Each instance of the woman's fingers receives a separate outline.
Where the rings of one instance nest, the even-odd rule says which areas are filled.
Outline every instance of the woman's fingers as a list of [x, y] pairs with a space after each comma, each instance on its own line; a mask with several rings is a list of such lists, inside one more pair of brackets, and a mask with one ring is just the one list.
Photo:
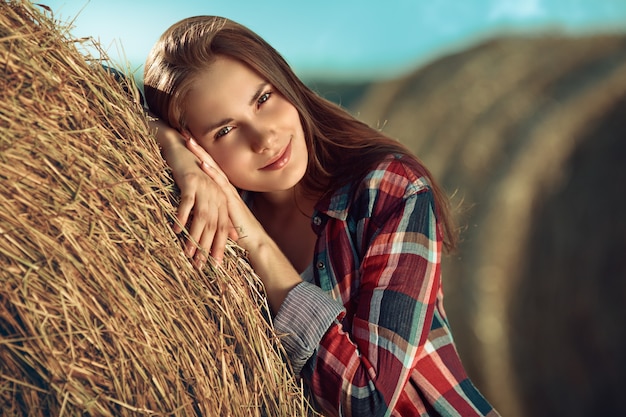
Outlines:
[[182, 232], [182, 228], [186, 225], [188, 221], [195, 202], [195, 196], [186, 192], [181, 191], [181, 197], [176, 216], [178, 222], [173, 225], [173, 229], [176, 234]]
[[215, 170], [215, 173], [219, 174], [222, 184], [230, 184], [230, 183], [226, 175], [212, 157], [207, 153], [205, 149], [200, 146], [194, 139], [190, 137], [187, 141], [187, 146], [190, 151], [200, 160], [201, 164], [205, 164], [209, 167]]
[[188, 231], [188, 237], [185, 241], [183, 247], [185, 255], [192, 259], [195, 266], [199, 268], [206, 262], [209, 254], [220, 264], [224, 255], [224, 250], [229, 234], [230, 223], [228, 209], [228, 200], [221, 186], [205, 173], [200, 170], [180, 176], [179, 187], [181, 191], [181, 198], [177, 212], [177, 223], [173, 228], [176, 233], [180, 233], [185, 226]]
[[223, 260], [225, 247], [229, 236], [230, 222], [228, 218], [228, 211], [226, 206], [220, 208], [219, 218], [227, 221], [220, 222], [217, 228], [213, 239], [211, 243], [211, 255], [219, 265]]
[[189, 257], [193, 257], [196, 253], [196, 245], [208, 252], [210, 247], [211, 242], [215, 234], [217, 221], [217, 214], [211, 208], [204, 205], [195, 204], [194, 213], [188, 229], [190, 238], [185, 245], [185, 254]]
[[200, 169], [197, 163], [198, 160], [213, 164], [217, 166], [209, 154], [187, 135], [182, 135], [165, 125], [159, 127], [158, 132], [167, 149], [166, 158], [172, 170], [176, 184], [180, 190], [180, 200], [177, 210], [173, 231], [178, 234], [187, 229], [188, 235], [183, 244], [184, 253], [191, 259], [194, 266], [201, 267], [207, 260], [209, 254], [219, 262], [223, 259], [224, 250], [231, 226], [228, 210], [228, 200], [222, 187]]
[[202, 163], [206, 163], [210, 166], [217, 167], [217, 165], [213, 159], [204, 148], [203, 148], [190, 136], [186, 142], [187, 149], [188, 148]]
[[246, 238], [251, 231], [251, 227], [257, 226], [258, 223], [245, 204], [242, 200], [237, 190], [222, 173], [203, 161], [201, 165], [202, 170], [220, 187], [226, 197], [228, 210], [228, 215], [232, 224], [228, 231], [228, 235], [234, 240], [241, 244], [240, 239]]
[[218, 262], [222, 261], [227, 240], [229, 237], [244, 246], [250, 243], [250, 238], [243, 242], [244, 237], [252, 236], [259, 237], [264, 233], [261, 227], [241, 198], [238, 191], [230, 182], [227, 177], [210, 155], [191, 138], [187, 138], [187, 148], [201, 161], [200, 168], [217, 190], [210, 196], [219, 196], [221, 205], [214, 202], [213, 208], [217, 207], [219, 223], [211, 224], [211, 232], [201, 238], [199, 244], [203, 249], [210, 242], [211, 257]]
[[225, 193], [231, 193], [226, 197], [228, 198], [236, 196], [239, 197], [239, 195], [236, 189], [230, 182], [224, 173], [217, 166], [209, 164], [205, 161], [202, 161], [200, 168], [222, 189]]

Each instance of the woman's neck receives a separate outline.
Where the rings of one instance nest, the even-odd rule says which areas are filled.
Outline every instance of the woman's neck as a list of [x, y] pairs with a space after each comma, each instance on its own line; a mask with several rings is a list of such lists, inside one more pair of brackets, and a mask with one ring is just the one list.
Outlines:
[[295, 189], [275, 193], [257, 193], [252, 203], [252, 211], [257, 219], [284, 254], [299, 274], [312, 262], [315, 244], [317, 237], [311, 226], [311, 219], [317, 199], [309, 197]]
[[287, 190], [273, 192], [261, 193], [256, 194], [253, 204], [255, 213], [258, 217], [261, 213], [265, 215], [273, 213], [282, 218], [285, 214], [292, 213], [298, 213], [308, 218], [312, 216], [314, 207], [318, 199], [302, 191], [298, 186]]
[[265, 207], [276, 210], [281, 210], [288, 209], [295, 204], [295, 188], [279, 191], [261, 193], [257, 193], [255, 197], [255, 203], [258, 202]]

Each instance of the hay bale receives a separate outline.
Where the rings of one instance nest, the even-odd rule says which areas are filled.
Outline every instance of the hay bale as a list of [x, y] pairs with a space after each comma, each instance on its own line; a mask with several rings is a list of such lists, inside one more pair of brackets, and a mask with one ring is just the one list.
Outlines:
[[0, 3], [0, 64], [3, 72], [0, 88], [0, 354], [0, 409], [4, 415], [44, 416], [63, 415], [137, 416], [141, 415], [216, 416], [305, 415], [311, 413], [300, 388], [281, 359], [282, 353], [278, 340], [265, 317], [266, 303], [260, 284], [236, 246], [229, 245], [224, 268], [196, 272], [182, 253], [181, 244], [169, 225], [178, 202], [172, 178], [149, 131], [133, 88], [128, 89], [135, 102], [101, 65], [103, 57], [86, 56], [78, 43], [68, 36], [69, 30], [39, 7], [26, 2], [12, 1]]
[[626, 387], [621, 374], [626, 367], [626, 340], [624, 300], [626, 296], [626, 223], [622, 218], [626, 208], [624, 163], [626, 156], [626, 35], [608, 35], [576, 38], [550, 37], [496, 39], [440, 59], [402, 78], [373, 86], [355, 110], [365, 122], [384, 125], [384, 130], [411, 146], [462, 205], [463, 240], [456, 256], [444, 260], [443, 271], [447, 310], [461, 355], [473, 379], [504, 416], [566, 416], [615, 415], [622, 413], [621, 393]]

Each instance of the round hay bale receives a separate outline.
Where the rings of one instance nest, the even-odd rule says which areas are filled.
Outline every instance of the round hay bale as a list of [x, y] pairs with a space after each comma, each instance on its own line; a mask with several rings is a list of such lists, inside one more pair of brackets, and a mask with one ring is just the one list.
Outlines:
[[0, 83], [0, 345], [0, 409], [3, 415], [45, 416], [60, 415], [137, 416], [141, 415], [212, 416], [312, 415], [300, 387], [282, 360], [281, 346], [266, 316], [267, 308], [260, 284], [236, 245], [229, 245], [224, 267], [196, 271], [183, 254], [180, 241], [170, 227], [177, 204], [177, 194], [170, 175], [146, 123], [133, 86], [125, 91], [101, 65], [103, 57], [86, 56], [68, 35], [69, 31], [41, 8], [24, 1], [9, 1], [0, 3], [0, 63], [3, 73]]
[[621, 374], [626, 367], [626, 332], [623, 325], [626, 314], [622, 304], [626, 297], [626, 222], [622, 219], [626, 203], [624, 165], [626, 154], [626, 35], [608, 35], [571, 38], [555, 36], [495, 39], [436, 61], [402, 78], [374, 85], [353, 109], [366, 122], [383, 126], [385, 131], [409, 145], [443, 183], [461, 209], [462, 241], [457, 253], [443, 261], [446, 306], [460, 353], [471, 377], [504, 416], [557, 416], [619, 415], [622, 411], [621, 393], [626, 387]]

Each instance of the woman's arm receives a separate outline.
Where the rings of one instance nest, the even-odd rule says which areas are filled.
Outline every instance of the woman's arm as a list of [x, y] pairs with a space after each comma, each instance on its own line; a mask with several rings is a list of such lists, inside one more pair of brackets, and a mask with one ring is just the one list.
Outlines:
[[187, 147], [187, 140], [177, 131], [162, 121], [153, 117], [149, 117], [150, 126], [155, 132], [155, 137], [162, 150], [162, 154], [171, 170], [175, 181], [181, 192], [179, 205], [176, 216], [178, 223], [174, 225], [174, 231], [179, 234], [186, 225], [190, 236], [185, 245], [185, 254], [192, 258], [195, 266], [201, 268], [207, 259], [205, 253], [209, 253], [218, 263], [222, 262], [226, 241], [232, 228], [229, 221], [226, 198], [221, 188], [208, 176], [200, 168], [198, 159]]

